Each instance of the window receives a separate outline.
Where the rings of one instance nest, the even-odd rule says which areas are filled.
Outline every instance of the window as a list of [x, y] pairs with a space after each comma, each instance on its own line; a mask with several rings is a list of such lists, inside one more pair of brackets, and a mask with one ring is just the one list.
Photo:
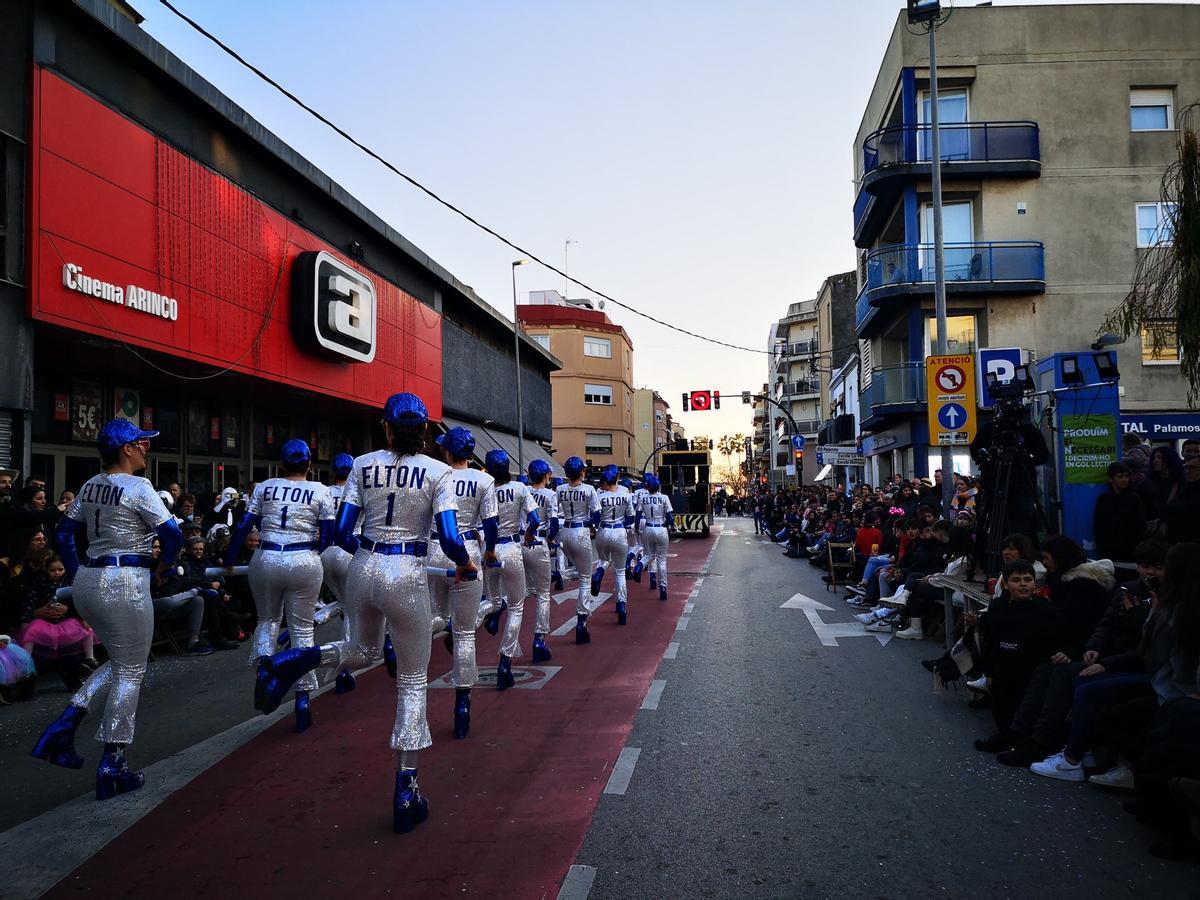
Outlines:
[[1142, 351], [1142, 365], [1179, 364], [1179, 352], [1176, 323], [1170, 319], [1144, 323], [1141, 331]]
[[545, 349], [545, 350], [550, 351], [550, 334], [530, 334], [529, 337]]
[[1173, 242], [1174, 236], [1174, 222], [1175, 204], [1147, 202], [1136, 204], [1137, 247], [1146, 248]]
[[612, 387], [607, 385], [589, 384], [584, 384], [584, 400], [586, 404], [599, 405], [613, 405]]
[[589, 454], [612, 454], [612, 433], [586, 433], [585, 438], [585, 452]]
[[[976, 323], [974, 314], [962, 316], [948, 316], [947, 321], [947, 354], [973, 354], [976, 350]], [[926, 356], [931, 355], [936, 347], [938, 334], [936, 317], [927, 318], [926, 339]]]
[[1174, 130], [1173, 90], [1169, 88], [1135, 88], [1130, 90], [1130, 114], [1131, 132]]
[[609, 339], [586, 336], [584, 338], [584, 355], [593, 357], [612, 358], [612, 344]]

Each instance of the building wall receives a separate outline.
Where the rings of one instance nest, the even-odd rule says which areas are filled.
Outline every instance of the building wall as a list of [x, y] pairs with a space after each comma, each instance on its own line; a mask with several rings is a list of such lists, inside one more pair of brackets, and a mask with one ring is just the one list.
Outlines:
[[645, 388], [640, 388], [634, 391], [633, 434], [634, 439], [633, 468], [638, 467], [652, 453], [656, 443], [656, 433], [654, 417], [655, 407], [655, 391]]

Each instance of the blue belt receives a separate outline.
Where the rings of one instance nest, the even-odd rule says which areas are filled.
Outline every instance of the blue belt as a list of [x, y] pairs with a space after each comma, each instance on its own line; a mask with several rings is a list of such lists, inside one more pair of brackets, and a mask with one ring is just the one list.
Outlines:
[[602, 523], [601, 527], [611, 529], [621, 528], [622, 529], [627, 527], [622, 523]]
[[412, 541], [394, 544], [375, 542], [364, 537], [359, 537], [359, 547], [374, 553], [385, 555], [408, 555], [422, 557], [428, 555], [428, 541]]
[[570, 529], [587, 527], [588, 523], [584, 522], [564, 522], [561, 527]]
[[84, 564], [85, 568], [126, 567], [131, 567], [151, 569], [155, 567], [158, 562], [152, 556], [136, 554], [123, 554], [121, 555], [111, 555], [98, 557], [87, 560]]
[[523, 533], [517, 533], [512, 535], [503, 537], [498, 537], [496, 541], [497, 545], [501, 544], [516, 543], [523, 540]]
[[285, 552], [307, 550], [317, 550], [320, 545], [316, 542], [298, 542], [286, 544], [281, 544], [273, 542], [261, 541], [258, 549], [279, 552]]
[[[477, 530], [471, 529], [473, 530], [459, 531], [460, 536], [464, 541], [468, 540], [479, 541], [481, 536]], [[430, 537], [431, 541], [430, 542], [440, 540], [436, 532], [432, 532]]]

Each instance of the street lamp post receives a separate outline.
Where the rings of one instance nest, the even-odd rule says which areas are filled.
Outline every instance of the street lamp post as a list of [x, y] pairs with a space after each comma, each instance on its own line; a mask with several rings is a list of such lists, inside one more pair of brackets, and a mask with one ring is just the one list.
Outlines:
[[520, 349], [520, 333], [515, 272], [517, 267], [525, 264], [529, 261], [525, 259], [519, 259], [511, 263], [514, 322], [514, 351], [516, 370], [516, 392], [518, 443], [518, 475], [524, 472], [523, 457], [523, 412], [521, 378]]

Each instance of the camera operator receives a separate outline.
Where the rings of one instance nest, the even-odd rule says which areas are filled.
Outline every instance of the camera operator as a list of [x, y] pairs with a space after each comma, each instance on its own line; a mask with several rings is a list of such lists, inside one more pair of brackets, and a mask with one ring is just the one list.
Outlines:
[[986, 552], [983, 543], [988, 534], [1000, 535], [1014, 533], [1026, 535], [1035, 541], [1040, 519], [1037, 497], [1036, 468], [1049, 461], [1049, 450], [1041, 432], [1030, 419], [1028, 408], [1019, 397], [997, 398], [993, 419], [980, 427], [970, 447], [971, 457], [981, 470], [982, 500], [979, 534], [980, 548], [976, 558], [983, 560], [988, 572], [993, 571], [998, 563], [998, 553]]

